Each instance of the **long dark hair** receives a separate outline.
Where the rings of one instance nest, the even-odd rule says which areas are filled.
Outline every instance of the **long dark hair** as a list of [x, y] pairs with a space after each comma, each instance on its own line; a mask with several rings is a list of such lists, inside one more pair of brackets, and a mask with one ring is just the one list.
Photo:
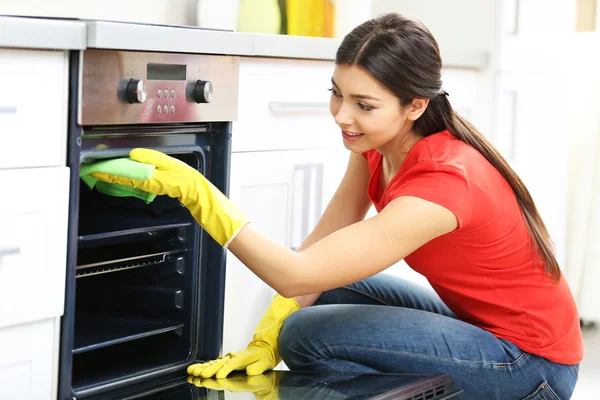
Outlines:
[[416, 134], [424, 137], [447, 129], [453, 136], [475, 148], [497, 169], [510, 185], [515, 194], [537, 251], [543, 262], [547, 273], [556, 281], [560, 280], [561, 272], [554, 254], [554, 248], [547, 229], [540, 216], [530, 193], [520, 178], [488, 140], [470, 123], [454, 111], [442, 87], [441, 74], [442, 62], [438, 45], [434, 37], [424, 25], [395, 13], [390, 13], [364, 22], [345, 36], [336, 54], [336, 64], [358, 65], [366, 70], [399, 98], [402, 106], [408, 105], [416, 98], [430, 98], [429, 104], [421, 117], [414, 122], [413, 129]]

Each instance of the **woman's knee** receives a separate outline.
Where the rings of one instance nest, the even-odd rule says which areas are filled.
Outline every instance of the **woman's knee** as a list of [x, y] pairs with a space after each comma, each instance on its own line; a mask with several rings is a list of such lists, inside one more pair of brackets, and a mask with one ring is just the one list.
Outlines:
[[279, 342], [280, 347], [288, 347], [295, 344], [309, 342], [313, 339], [313, 335], [320, 330], [320, 327], [323, 323], [327, 313], [325, 311], [322, 307], [310, 307], [301, 309], [287, 317], [280, 332]]
[[279, 348], [282, 349], [288, 347], [288, 345], [294, 338], [294, 332], [298, 331], [298, 321], [299, 317], [303, 311], [303, 309], [301, 309], [287, 317], [284, 322], [282, 326], [278, 340]]

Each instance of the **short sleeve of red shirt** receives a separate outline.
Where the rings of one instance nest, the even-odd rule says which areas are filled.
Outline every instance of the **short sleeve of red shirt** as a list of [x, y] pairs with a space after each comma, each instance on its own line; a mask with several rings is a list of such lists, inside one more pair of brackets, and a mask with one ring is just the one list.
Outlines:
[[455, 214], [460, 228], [465, 227], [470, 221], [472, 205], [472, 196], [468, 182], [464, 174], [456, 167], [435, 162], [427, 159], [415, 165], [403, 174], [400, 179], [392, 181], [384, 194], [386, 204], [401, 196], [414, 196], [435, 203], [446, 208]]

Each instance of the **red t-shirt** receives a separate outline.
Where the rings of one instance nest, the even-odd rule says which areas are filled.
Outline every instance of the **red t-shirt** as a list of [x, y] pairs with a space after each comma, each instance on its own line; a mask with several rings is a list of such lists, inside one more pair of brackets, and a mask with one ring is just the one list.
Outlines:
[[385, 189], [381, 190], [379, 183], [382, 155], [374, 149], [363, 154], [367, 158], [371, 176], [367, 192], [377, 210], [381, 211], [389, 202], [401, 196], [413, 196], [444, 206], [456, 215], [459, 227], [454, 231], [430, 241], [404, 259], [409, 266], [426, 277], [440, 297], [459, 319], [489, 331], [497, 337], [509, 340], [527, 352], [541, 356], [558, 363], [575, 364], [581, 361], [583, 354], [583, 345], [577, 309], [571, 291], [563, 278], [557, 283], [544, 272], [543, 264], [533, 248], [533, 243], [514, 193], [504, 178], [479, 152], [467, 144], [454, 138], [447, 130], [419, 140], [409, 152], [400, 169]]

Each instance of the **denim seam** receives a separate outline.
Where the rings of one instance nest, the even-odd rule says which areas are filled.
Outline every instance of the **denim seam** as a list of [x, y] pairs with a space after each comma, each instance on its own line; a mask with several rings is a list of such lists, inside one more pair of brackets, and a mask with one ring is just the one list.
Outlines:
[[570, 365], [571, 369], [572, 370], [574, 374], [576, 379], [578, 379], [578, 371], [576, 367], [574, 366], [576, 365]]
[[545, 390], [553, 397], [557, 400], [561, 400], [561, 399], [552, 388], [548, 382], [547, 382], [545, 387], [544, 390]]
[[498, 368], [504, 368], [508, 367], [509, 368], [513, 368], [521, 364], [527, 360], [528, 358], [529, 360], [530, 354], [528, 353], [523, 351], [514, 361], [507, 363], [498, 363]]
[[[347, 372], [341, 369], [330, 366], [332, 365], [327, 364], [326, 360], [320, 358], [314, 357], [312, 358], [315, 359], [310, 362], [318, 362], [325, 365], [328, 369], [332, 369], [338, 372], [342, 373]], [[292, 346], [287, 347], [292, 351], [296, 353], [302, 354], [302, 352], [297, 350]], [[323, 349], [319, 349], [318, 352], [319, 352]]]
[[414, 353], [402, 351], [385, 350], [361, 346], [353, 346], [339, 345], [337, 346], [329, 346], [318, 349], [318, 352], [325, 350], [329, 350], [337, 348], [341, 348], [346, 349], [351, 348], [358, 349], [390, 354], [398, 354], [414, 356], [416, 357], [433, 358], [449, 361], [464, 363], [473, 363], [482, 365], [509, 366], [514, 366], [523, 362], [527, 358], [528, 353], [524, 352], [514, 361], [510, 363], [500, 363], [493, 361], [466, 360], [432, 355], [427, 355], [419, 353]]
[[389, 306], [393, 306], [390, 304], [378, 297], [374, 296], [367, 292], [348, 286], [345, 286], [341, 288], [344, 289], [355, 292], [380, 302], [384, 305]]
[[[546, 379], [538, 387], [535, 391], [521, 400], [540, 400], [538, 399], [547, 400], [553, 400], [545, 396], [547, 393], [556, 400], [562, 400], [558, 396], [550, 386]], [[545, 397], [540, 397], [542, 394]]]
[[333, 367], [326, 362], [325, 360], [321, 359], [316, 359], [315, 361], [323, 364], [329, 369], [331, 370], [332, 369], [336, 371], [337, 372], [343, 373], [347, 372], [345, 370]]

